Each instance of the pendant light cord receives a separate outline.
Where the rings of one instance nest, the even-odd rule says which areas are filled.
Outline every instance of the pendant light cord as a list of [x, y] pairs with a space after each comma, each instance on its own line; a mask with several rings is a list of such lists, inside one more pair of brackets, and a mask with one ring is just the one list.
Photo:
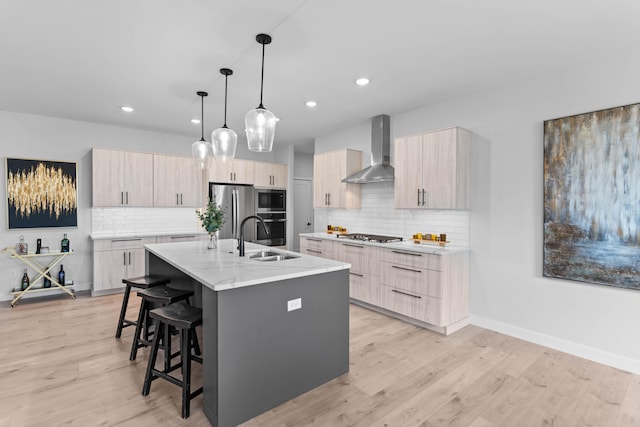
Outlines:
[[261, 83], [260, 102], [258, 108], [263, 109], [264, 109], [263, 102], [262, 103], [263, 96], [263, 92], [264, 72], [264, 66], [265, 48], [265, 44], [262, 44], [263, 49], [262, 54], [262, 59], [261, 78]]
[[201, 97], [201, 141], [205, 141], [204, 136], [204, 122], [203, 105], [204, 95], [200, 95]]
[[227, 122], [226, 124], [227, 116], [227, 93], [228, 79], [228, 75], [225, 74], [225, 100], [224, 117], [224, 121], [223, 128], [227, 128]]

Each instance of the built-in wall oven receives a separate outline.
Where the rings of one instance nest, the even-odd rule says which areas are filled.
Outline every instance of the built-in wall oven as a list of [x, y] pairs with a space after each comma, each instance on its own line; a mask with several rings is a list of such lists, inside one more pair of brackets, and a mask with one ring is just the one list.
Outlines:
[[269, 231], [268, 236], [265, 232], [262, 226], [256, 221], [256, 243], [257, 243], [269, 246], [281, 246], [286, 245], [286, 212], [256, 212], [256, 215], [262, 218]]
[[266, 189], [256, 189], [255, 192], [256, 196], [256, 200], [255, 204], [257, 212], [286, 212], [286, 190]]

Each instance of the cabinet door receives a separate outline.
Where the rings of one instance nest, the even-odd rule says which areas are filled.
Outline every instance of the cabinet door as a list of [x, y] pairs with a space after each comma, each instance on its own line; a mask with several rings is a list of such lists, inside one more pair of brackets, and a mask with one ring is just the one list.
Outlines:
[[180, 205], [180, 199], [179, 166], [179, 158], [173, 156], [159, 155], [154, 155], [154, 205], [171, 207]]
[[186, 157], [178, 157], [180, 190], [180, 206], [189, 207], [198, 207], [202, 205], [202, 198], [204, 191], [202, 183], [202, 171], [196, 167], [192, 158]]
[[92, 165], [93, 187], [92, 202], [94, 207], [119, 206], [124, 205], [124, 152], [116, 150], [98, 149], [92, 149]]
[[394, 204], [396, 208], [418, 208], [422, 207], [423, 169], [422, 135], [408, 137], [396, 138], [394, 151], [395, 157]]
[[340, 242], [334, 244], [336, 250], [333, 255], [334, 259], [351, 264], [350, 272], [361, 274], [365, 273], [378, 276], [379, 260], [379, 249], [368, 246], [355, 243], [344, 243]]
[[139, 206], [144, 207], [149, 206], [153, 206], [153, 183], [154, 179], [153, 172], [153, 155], [149, 153], [125, 152], [124, 158], [125, 160], [124, 174], [125, 192], [125, 205], [130, 206]]
[[234, 159], [232, 164], [233, 166], [234, 179], [234, 183], [243, 184], [254, 184], [255, 180], [254, 163], [253, 161], [242, 160], [238, 159]]
[[255, 170], [255, 187], [273, 187], [273, 166], [271, 163], [261, 162], [254, 162]]
[[333, 152], [325, 153], [326, 159], [324, 165], [325, 185], [325, 189], [328, 194], [327, 206], [333, 208], [344, 208], [346, 203], [346, 198], [345, 193], [347, 184], [340, 181], [347, 176], [346, 153], [345, 151], [337, 151]]
[[273, 178], [273, 187], [286, 189], [288, 184], [288, 169], [287, 165], [281, 164], [272, 164]]
[[456, 208], [455, 198], [456, 188], [456, 128], [439, 131], [425, 134], [423, 140], [423, 152], [422, 156], [425, 166], [423, 173], [423, 185], [425, 189], [425, 207], [433, 209], [452, 209]]
[[314, 208], [327, 207], [327, 200], [326, 193], [327, 193], [325, 181], [326, 174], [325, 170], [326, 156], [322, 154], [315, 155], [313, 160], [314, 164], [313, 177], [313, 204]]
[[94, 268], [93, 291], [96, 292], [114, 289], [123, 288], [122, 278], [127, 277], [126, 269], [127, 265], [127, 250], [119, 250], [115, 251], [94, 251]]
[[133, 277], [145, 275], [145, 248], [139, 248], [137, 249], [130, 249], [127, 253], [127, 269], [126, 271], [127, 277]]

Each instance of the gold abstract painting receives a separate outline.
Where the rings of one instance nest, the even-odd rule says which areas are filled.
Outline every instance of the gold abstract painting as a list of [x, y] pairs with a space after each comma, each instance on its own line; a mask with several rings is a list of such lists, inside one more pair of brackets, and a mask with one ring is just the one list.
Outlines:
[[7, 184], [8, 229], [25, 228], [58, 227], [77, 227], [77, 166], [75, 162], [67, 162], [40, 160], [6, 158]]
[[640, 290], [640, 103], [546, 121], [544, 121], [544, 276]]

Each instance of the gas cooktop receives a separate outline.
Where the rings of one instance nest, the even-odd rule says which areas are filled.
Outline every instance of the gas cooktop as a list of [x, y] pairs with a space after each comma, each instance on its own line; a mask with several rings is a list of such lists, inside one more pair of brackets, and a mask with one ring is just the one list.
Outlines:
[[351, 233], [347, 234], [341, 234], [336, 237], [340, 238], [377, 243], [386, 243], [399, 242], [403, 240], [403, 237], [398, 237], [378, 235], [371, 234], [357, 233]]

